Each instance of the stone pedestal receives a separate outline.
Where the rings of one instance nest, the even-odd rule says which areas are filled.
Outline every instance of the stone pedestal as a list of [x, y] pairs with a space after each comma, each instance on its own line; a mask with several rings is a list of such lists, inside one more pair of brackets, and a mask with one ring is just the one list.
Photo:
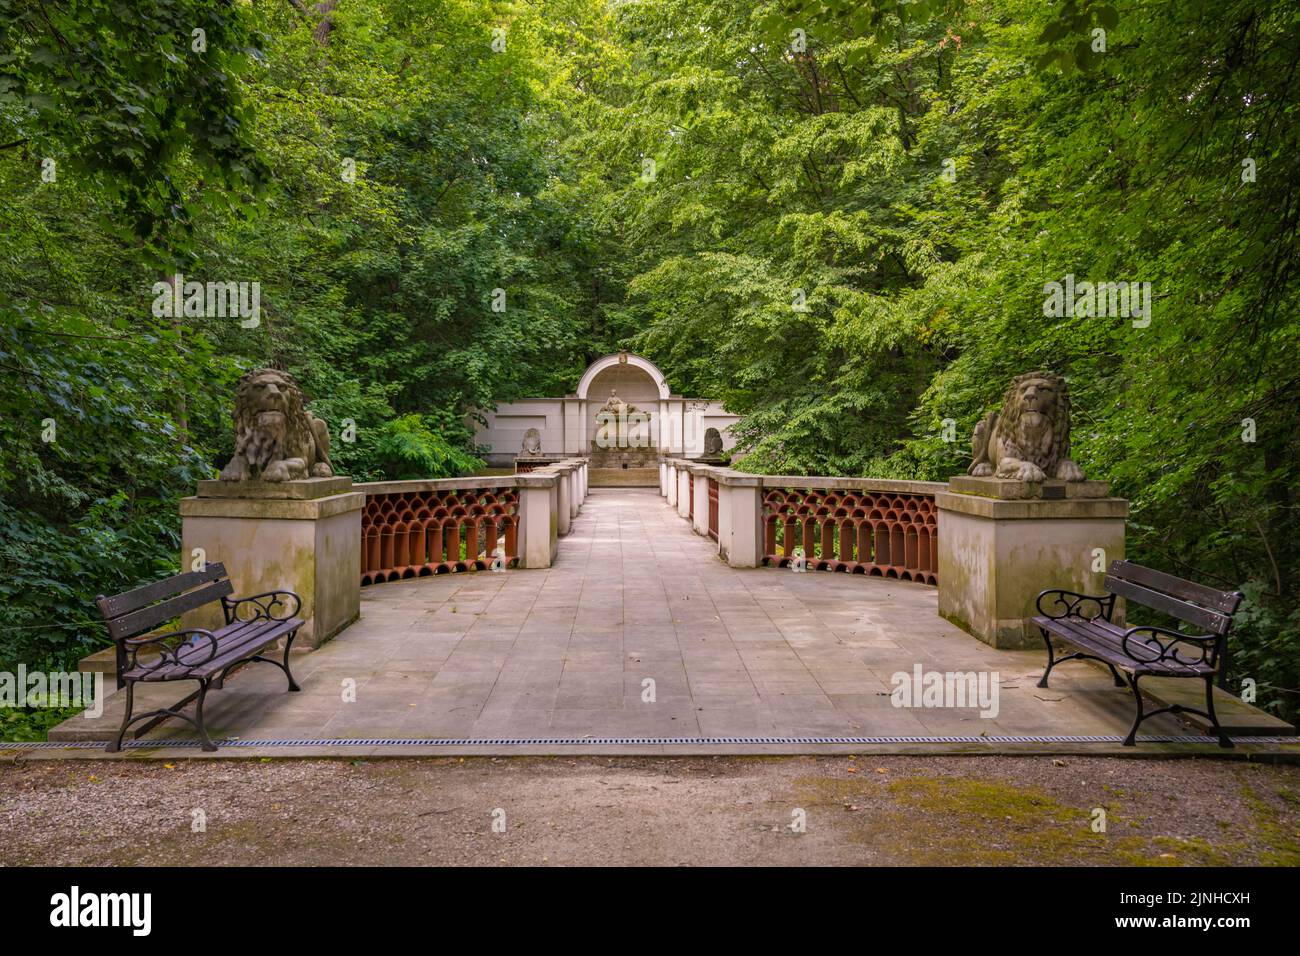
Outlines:
[[571, 471], [569, 465], [562, 464], [554, 466], [558, 476], [556, 485], [557, 495], [556, 511], [557, 519], [557, 531], [559, 535], [567, 535], [570, 531], [573, 514], [572, 503], [572, 488], [569, 478]]
[[543, 568], [550, 567], [557, 553], [559, 525], [558, 516], [559, 493], [557, 477], [553, 473], [519, 477], [519, 538], [518, 545], [521, 568]]
[[761, 566], [763, 545], [762, 524], [762, 477], [726, 470], [719, 477], [719, 553], [729, 566], [739, 568], [752, 568]]
[[[1041, 636], [1028, 619], [1036, 615], [1035, 600], [1041, 590], [1057, 587], [1098, 595], [1108, 562], [1124, 558], [1127, 500], [1105, 496], [1109, 488], [1102, 482], [1063, 483], [1061, 497], [1026, 497], [1025, 483], [983, 479], [954, 479], [948, 492], [937, 493], [939, 614], [984, 642], [998, 648], [1041, 647]], [[958, 487], [984, 493], [957, 493]]]
[[[294, 646], [315, 649], [359, 618], [361, 561], [361, 513], [366, 495], [351, 490], [351, 478], [309, 478], [281, 483], [200, 481], [197, 496], [182, 499], [182, 569], [189, 569], [195, 560], [193, 549], [202, 547], [207, 563], [224, 562], [237, 597], [273, 590], [292, 590], [303, 600], [300, 615], [305, 621]], [[223, 623], [219, 608], [209, 607], [185, 615], [185, 626], [214, 627]]]
[[693, 471], [692, 476], [695, 497], [693, 515], [691, 519], [693, 531], [697, 534], [707, 537], [709, 533], [708, 523], [709, 513], [709, 502], [708, 498], [709, 480], [708, 473]]

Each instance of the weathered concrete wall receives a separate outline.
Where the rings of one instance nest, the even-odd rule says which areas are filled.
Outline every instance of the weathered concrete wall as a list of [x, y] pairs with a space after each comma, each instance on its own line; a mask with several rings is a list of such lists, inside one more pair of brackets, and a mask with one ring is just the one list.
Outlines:
[[[350, 492], [311, 499], [217, 498], [189, 497], [181, 500], [182, 530], [182, 568], [191, 567], [194, 548], [203, 548], [206, 561], [225, 563], [237, 597], [278, 589], [296, 592], [302, 600], [301, 616], [305, 621], [294, 646], [319, 647], [358, 618], [360, 607], [361, 510], [366, 496]], [[195, 611], [183, 619], [186, 626], [215, 627], [224, 623], [218, 606]]]
[[[942, 492], [935, 497], [939, 509], [938, 538], [939, 614], [986, 643], [1001, 648], [1040, 646], [1042, 637], [1028, 619], [1037, 614], [1035, 599], [1042, 590], [1058, 587], [1099, 595], [1107, 563], [1124, 557], [1127, 500], [1112, 498], [1053, 500], [1004, 500]], [[1105, 552], [1100, 558], [1093, 553], [1097, 548]]]
[[501, 403], [495, 412], [483, 412], [488, 424], [475, 423], [475, 443], [491, 447], [492, 451], [487, 460], [492, 466], [510, 466], [521, 451], [524, 433], [530, 428], [537, 428], [541, 436], [541, 450], [544, 455], [556, 456], [565, 454], [564, 413], [563, 400], [558, 398], [540, 398], [511, 403]]
[[720, 521], [720, 550], [730, 566], [744, 568], [758, 567], [762, 564], [761, 487], [758, 477], [723, 471], [720, 491], [727, 501], [727, 518], [724, 532]]
[[695, 514], [692, 524], [696, 533], [708, 536], [708, 514], [707, 479], [718, 482], [718, 506], [717, 549], [720, 557], [732, 567], [757, 567], [761, 562], [761, 501], [762, 477], [719, 466], [704, 464], [673, 456], [660, 459], [661, 480], [660, 495], [684, 517], [688, 517], [690, 482], [695, 479]]

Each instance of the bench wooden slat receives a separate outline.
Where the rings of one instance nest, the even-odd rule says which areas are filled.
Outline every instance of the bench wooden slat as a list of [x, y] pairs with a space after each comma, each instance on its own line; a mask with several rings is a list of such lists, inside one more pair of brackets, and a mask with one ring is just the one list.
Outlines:
[[232, 594], [233, 588], [229, 580], [220, 580], [161, 602], [124, 615], [107, 622], [110, 634], [115, 640], [143, 633], [183, 613]]
[[1225, 592], [1127, 561], [1118, 560], [1111, 563], [1109, 573], [1117, 577], [1185, 601], [1191, 602], [1227, 615], [1234, 614], [1243, 596], [1238, 592]]
[[1217, 612], [1170, 596], [1124, 579], [1107, 575], [1103, 584], [1106, 591], [1136, 602], [1142, 605], [1167, 614], [1203, 629], [1207, 633], [1221, 635], [1226, 633], [1231, 623], [1231, 618]]
[[272, 626], [221, 652], [212, 660], [193, 669], [192, 674], [199, 678], [215, 676], [231, 664], [252, 656], [290, 632], [300, 628], [303, 623], [300, 619], [293, 618], [283, 621], [271, 622]]
[[126, 672], [125, 676], [145, 682], [155, 682], [184, 679], [195, 679], [213, 676], [230, 664], [251, 656], [302, 625], [301, 619], [292, 618], [284, 621], [264, 621], [233, 624], [214, 632], [218, 642], [217, 654], [210, 660], [206, 659], [211, 650], [211, 644], [202, 638], [197, 645], [187, 647], [178, 652], [179, 663], [153, 669], [138, 667]]
[[193, 571], [171, 576], [114, 596], [100, 596], [96, 602], [105, 620], [111, 620], [203, 584], [227, 577], [223, 562], [208, 564], [203, 571]]
[[[270, 629], [265, 620], [255, 622], [239, 622], [224, 626], [212, 632], [217, 640], [217, 653], [222, 653], [227, 649], [255, 638], [262, 632]], [[195, 643], [187, 645], [179, 650], [176, 655], [179, 662], [188, 666], [192, 666], [208, 657], [211, 650], [211, 643], [200, 637]]]
[[1127, 654], [1123, 649], [1123, 636], [1125, 629], [1098, 618], [1090, 622], [1072, 618], [1056, 619], [1036, 617], [1033, 622], [1059, 637], [1123, 669], [1134, 671], [1149, 665], [1152, 671], [1171, 676], [1199, 676], [1213, 672], [1213, 668], [1203, 663], [1191, 664], [1166, 657], [1160, 661], [1160, 651], [1136, 638], [1129, 641]]

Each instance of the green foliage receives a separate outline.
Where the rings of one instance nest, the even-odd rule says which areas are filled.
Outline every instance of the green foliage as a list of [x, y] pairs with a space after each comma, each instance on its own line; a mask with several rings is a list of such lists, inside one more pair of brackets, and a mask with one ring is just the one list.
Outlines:
[[375, 444], [376, 472], [393, 479], [404, 479], [450, 477], [470, 473], [484, 465], [482, 461], [453, 446], [429, 427], [427, 419], [415, 414], [408, 414], [385, 423]]
[[251, 105], [243, 98], [239, 78], [261, 55], [252, 42], [251, 19], [241, 5], [195, 0], [158, 0], [129, 6], [110, 2], [53, 4], [0, 0], [0, 128], [18, 134], [7, 146], [21, 145], [52, 164], [57, 176], [85, 178], [122, 205], [113, 222], [150, 245], [162, 239], [173, 250], [213, 200], [226, 209], [240, 210], [260, 184], [264, 169], [246, 141]]
[[0, 708], [0, 741], [44, 741], [51, 728], [80, 712], [78, 707], [63, 708], [34, 707]]

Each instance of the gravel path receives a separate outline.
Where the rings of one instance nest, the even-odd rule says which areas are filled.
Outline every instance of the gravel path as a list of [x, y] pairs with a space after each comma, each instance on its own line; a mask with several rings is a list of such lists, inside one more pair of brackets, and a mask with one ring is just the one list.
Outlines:
[[[869, 757], [509, 758], [140, 762], [19, 762], [0, 766], [0, 862], [6, 865], [205, 864], [500, 864], [781, 865], [1077, 863], [1170, 865], [1241, 864], [1300, 865], [1300, 767], [1220, 761], [1107, 758], [1103, 757]], [[1092, 830], [1097, 808], [1105, 810], [1105, 833]], [[791, 828], [802, 815], [805, 833]]]

